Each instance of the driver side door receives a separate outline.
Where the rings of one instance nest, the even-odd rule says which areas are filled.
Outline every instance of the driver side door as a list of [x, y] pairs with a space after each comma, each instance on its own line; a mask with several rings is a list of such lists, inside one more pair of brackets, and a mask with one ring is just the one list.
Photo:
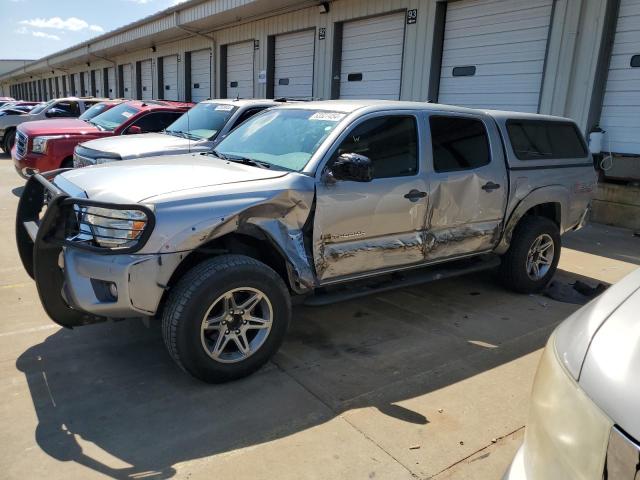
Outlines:
[[[364, 117], [340, 137], [317, 182], [316, 208], [314, 224], [314, 257], [317, 276], [321, 284], [422, 262], [424, 258], [423, 243], [427, 206], [427, 182], [423, 172], [417, 116], [412, 112], [392, 114], [373, 114]], [[373, 169], [373, 179], [369, 182], [334, 180], [327, 174], [336, 158], [343, 153], [355, 153], [370, 158]]]

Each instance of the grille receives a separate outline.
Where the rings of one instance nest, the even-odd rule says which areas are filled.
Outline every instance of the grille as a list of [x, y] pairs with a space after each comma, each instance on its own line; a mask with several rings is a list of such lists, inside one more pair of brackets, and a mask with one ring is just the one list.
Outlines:
[[28, 137], [24, 134], [22, 132], [18, 131], [16, 135], [16, 152], [17, 156], [21, 158], [25, 155], [27, 151], [28, 141]]

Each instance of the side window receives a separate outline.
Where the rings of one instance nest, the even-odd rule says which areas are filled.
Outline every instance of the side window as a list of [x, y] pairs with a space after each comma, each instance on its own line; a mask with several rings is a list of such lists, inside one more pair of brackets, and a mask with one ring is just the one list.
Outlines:
[[507, 120], [508, 135], [516, 157], [521, 160], [557, 159], [580, 158], [587, 156], [587, 149], [575, 124], [569, 122], [530, 120]]
[[232, 129], [243, 123], [243, 122], [257, 113], [264, 110], [264, 108], [252, 108], [245, 111], [244, 111], [234, 123], [232, 127]]
[[63, 101], [57, 103], [53, 108], [59, 114], [55, 116], [74, 117], [78, 117], [80, 114], [80, 110], [78, 102], [72, 101]]
[[415, 116], [388, 116], [386, 117], [378, 117], [365, 121], [354, 128], [340, 145], [334, 157], [335, 158], [344, 153], [354, 153], [366, 156], [371, 160], [373, 168], [373, 178], [382, 178], [408, 176], [415, 175], [418, 170], [417, 141], [417, 126]]
[[143, 133], [156, 132], [163, 130], [183, 114], [176, 112], [153, 112], [143, 116], [134, 122], [132, 125], [139, 126]]
[[449, 172], [475, 169], [490, 163], [490, 154], [489, 143], [486, 130], [483, 123], [479, 120], [470, 118], [449, 116], [431, 116], [429, 120], [432, 142], [434, 171], [439, 172]]

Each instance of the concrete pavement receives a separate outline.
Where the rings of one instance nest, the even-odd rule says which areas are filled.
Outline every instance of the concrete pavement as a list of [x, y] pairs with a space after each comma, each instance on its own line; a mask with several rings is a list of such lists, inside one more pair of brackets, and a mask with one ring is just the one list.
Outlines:
[[[10, 158], [0, 157], [0, 300], [4, 313], [0, 328], [0, 431], [0, 470], [2, 478], [91, 479], [95, 478], [372, 479], [499, 479], [520, 442], [526, 420], [529, 393], [540, 352], [555, 325], [579, 307], [540, 296], [522, 296], [505, 291], [490, 272], [395, 291], [325, 307], [295, 309], [293, 326], [281, 351], [268, 366], [248, 379], [214, 387], [192, 380], [175, 367], [164, 350], [158, 325], [146, 328], [139, 322], [121, 321], [68, 330], [57, 328], [42, 311], [34, 285], [21, 268], [13, 239], [13, 226], [21, 179], [15, 174]], [[578, 278], [594, 284], [599, 281], [614, 282], [640, 264], [640, 239], [625, 230], [593, 225], [566, 238], [558, 279], [567, 283]]]

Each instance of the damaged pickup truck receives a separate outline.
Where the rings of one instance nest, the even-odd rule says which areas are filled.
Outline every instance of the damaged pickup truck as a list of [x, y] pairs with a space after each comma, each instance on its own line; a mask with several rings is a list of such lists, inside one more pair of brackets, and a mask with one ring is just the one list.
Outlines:
[[583, 226], [597, 178], [583, 137], [571, 119], [511, 112], [483, 111], [434, 104], [380, 101], [328, 101], [283, 105], [256, 115], [232, 132], [209, 153], [156, 157], [33, 176], [27, 183], [19, 203], [16, 230], [18, 247], [25, 269], [35, 280], [42, 304], [52, 320], [69, 328], [113, 318], [151, 317], [161, 320], [165, 344], [176, 363], [191, 375], [210, 383], [242, 378], [261, 367], [281, 345], [290, 320], [292, 301], [321, 304], [395, 287], [496, 267], [508, 288], [525, 293], [540, 291], [553, 276], [560, 256], [562, 234]]

